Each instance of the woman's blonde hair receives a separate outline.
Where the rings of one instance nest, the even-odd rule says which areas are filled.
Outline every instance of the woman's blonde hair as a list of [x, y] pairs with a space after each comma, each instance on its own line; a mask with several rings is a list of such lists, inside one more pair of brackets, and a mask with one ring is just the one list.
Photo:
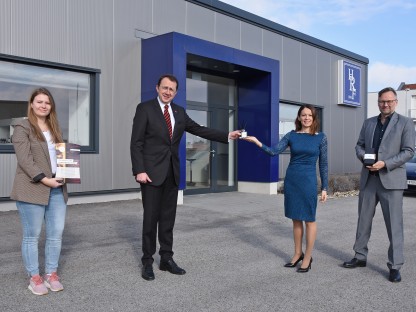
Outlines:
[[319, 130], [320, 126], [319, 120], [318, 118], [316, 108], [309, 104], [303, 104], [305, 105], [301, 105], [298, 111], [297, 118], [296, 116], [295, 123], [296, 131], [300, 131], [302, 129], [302, 125], [300, 120], [299, 119], [301, 115], [301, 112], [306, 108], [310, 110], [311, 110], [312, 114], [313, 121], [311, 126], [310, 129], [310, 133], [311, 135], [315, 135]]
[[51, 137], [54, 143], [58, 143], [63, 142], [62, 134], [57, 117], [55, 102], [51, 94], [48, 89], [42, 87], [34, 90], [31, 95], [28, 104], [28, 111], [27, 113], [29, 122], [37, 138], [41, 141], [45, 141], [45, 138], [39, 126], [38, 125], [37, 118], [35, 114], [31, 105], [34, 101], [35, 97], [41, 94], [48, 96], [50, 105], [51, 105], [51, 110], [48, 116], [46, 116], [46, 122], [48, 126], [49, 130], [51, 134]]

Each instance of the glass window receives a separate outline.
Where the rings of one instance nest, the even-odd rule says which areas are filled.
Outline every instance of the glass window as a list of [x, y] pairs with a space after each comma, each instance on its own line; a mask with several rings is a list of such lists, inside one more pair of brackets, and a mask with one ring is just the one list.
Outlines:
[[72, 68], [68, 66], [37, 63], [30, 64], [26, 61], [3, 60], [0, 56], [0, 152], [13, 152], [11, 141], [14, 125], [22, 118], [27, 116], [27, 102], [33, 90], [39, 87], [45, 87], [50, 91], [55, 100], [58, 117], [65, 141], [81, 145], [84, 152], [96, 152], [98, 148], [98, 123], [95, 116], [98, 111], [96, 106], [98, 78], [98, 71], [78, 68]]
[[[412, 95], [410, 101], [410, 105], [411, 103], [410, 107], [408, 117], [415, 119], [416, 117], [416, 96], [414, 95]], [[407, 107], [407, 102], [406, 105]]]
[[186, 92], [187, 102], [196, 104], [204, 103], [212, 107], [222, 107], [226, 108], [234, 106], [236, 101], [236, 91], [235, 82], [233, 79], [217, 76], [197, 72], [187, 71], [187, 87]]
[[297, 116], [297, 113], [299, 109], [299, 105], [280, 103], [279, 110], [279, 142], [285, 134], [295, 129], [295, 125], [294, 122]]

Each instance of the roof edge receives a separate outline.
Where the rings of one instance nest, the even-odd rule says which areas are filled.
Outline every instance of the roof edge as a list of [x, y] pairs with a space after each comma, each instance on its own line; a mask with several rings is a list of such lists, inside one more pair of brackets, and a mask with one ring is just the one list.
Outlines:
[[369, 59], [365, 57], [334, 45], [311, 36], [305, 34], [254, 14], [217, 0], [185, 0], [185, 1], [199, 5], [220, 13], [236, 18], [243, 21], [260, 27], [290, 38], [303, 42], [322, 49], [354, 60], [365, 65], [369, 64]]

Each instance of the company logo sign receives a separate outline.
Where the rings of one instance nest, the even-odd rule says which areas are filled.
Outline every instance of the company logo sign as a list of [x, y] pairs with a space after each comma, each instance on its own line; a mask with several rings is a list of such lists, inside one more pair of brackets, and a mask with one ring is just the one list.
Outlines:
[[341, 60], [339, 63], [339, 70], [338, 89], [339, 87], [338, 96], [338, 103], [341, 104], [353, 106], [361, 106], [360, 92], [361, 90], [361, 67], [352, 63], [345, 61]]

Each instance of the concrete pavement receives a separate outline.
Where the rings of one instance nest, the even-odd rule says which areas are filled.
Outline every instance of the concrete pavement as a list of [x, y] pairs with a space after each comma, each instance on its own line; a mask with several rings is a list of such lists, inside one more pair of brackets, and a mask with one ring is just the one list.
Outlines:
[[342, 262], [351, 259], [357, 219], [357, 197], [333, 198], [318, 207], [318, 236], [313, 257], [312, 270], [304, 275], [282, 266], [292, 257], [292, 222], [283, 216], [283, 195], [259, 195], [233, 192], [227, 193], [186, 196], [184, 206], [179, 206], [174, 236], [175, 261], [188, 272], [182, 277], [158, 270], [159, 257], [157, 255], [154, 267], [156, 280], [148, 282], [140, 277], [142, 206], [138, 200], [76, 205], [69, 206], [59, 273], [65, 288], [63, 292], [50, 294], [41, 297], [32, 295], [28, 288], [20, 253], [21, 227], [17, 211], [0, 212], [0, 281], [0, 311], [308, 311], [416, 311], [416, 197], [404, 196], [405, 252], [406, 262], [402, 270], [402, 282], [395, 284], [388, 282], [387, 255], [388, 241], [381, 210], [376, 209], [367, 268], [345, 269], [341, 267]]

